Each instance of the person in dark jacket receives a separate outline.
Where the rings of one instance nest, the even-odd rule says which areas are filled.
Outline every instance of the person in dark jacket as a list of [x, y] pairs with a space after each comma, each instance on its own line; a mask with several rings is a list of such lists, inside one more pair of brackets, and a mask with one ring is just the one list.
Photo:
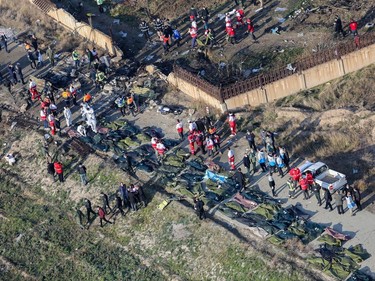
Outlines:
[[47, 171], [50, 176], [51, 176], [54, 181], [55, 181], [55, 174], [54, 163], [50, 162], [48, 162], [47, 165]]
[[337, 190], [334, 195], [335, 202], [338, 212], [338, 214], [344, 214], [343, 203], [343, 194], [339, 191], [341, 190]]
[[22, 72], [22, 68], [20, 64], [18, 62], [15, 66], [14, 71], [15, 69], [15, 72], [18, 82], [22, 82], [22, 84], [23, 84], [27, 83], [24, 81], [24, 77]]
[[246, 168], [247, 169], [247, 173], [250, 174], [250, 159], [248, 154], [246, 153], [243, 158], [243, 164]]
[[241, 191], [244, 189], [246, 189], [246, 184], [245, 177], [241, 171], [241, 168], [238, 168], [234, 175], [234, 178], [236, 182], [238, 185], [238, 190]]
[[201, 199], [197, 198], [195, 198], [194, 200], [195, 206], [194, 204], [194, 208], [200, 220], [206, 219], [206, 216], [204, 208], [204, 203]]
[[87, 223], [91, 222], [90, 221], [90, 214], [93, 214], [95, 216], [98, 214], [93, 211], [91, 201], [89, 199], [85, 198], [84, 203], [85, 201], [85, 206], [87, 213]]
[[150, 40], [149, 29], [149, 27], [146, 21], [142, 21], [139, 26], [140, 29], [143, 34], [145, 39], [148, 41]]
[[35, 35], [32, 35], [31, 39], [31, 43], [35, 51], [39, 50], [38, 49], [38, 41]]
[[344, 30], [343, 27], [341, 19], [337, 14], [335, 17], [335, 22], [334, 26], [335, 30], [335, 36], [337, 37], [341, 33], [344, 38], [345, 36], [346, 35]]
[[118, 191], [123, 201], [123, 205], [124, 207], [129, 205], [128, 202], [128, 192], [125, 184], [121, 182], [119, 187]]
[[253, 132], [251, 131], [247, 131], [246, 136], [246, 140], [248, 141], [249, 147], [255, 150], [256, 151], [257, 149], [255, 143], [255, 136]]
[[325, 209], [328, 209], [329, 206], [331, 212], [333, 209], [331, 204], [332, 198], [330, 191], [327, 189], [325, 189], [325, 192], [324, 197], [326, 202]]
[[3, 46], [4, 46], [5, 51], [8, 53], [11, 51], [8, 50], [7, 41], [7, 36], [4, 34], [3, 33], [0, 37], [0, 52]]
[[87, 176], [86, 171], [87, 171], [86, 167], [82, 164], [81, 163], [78, 167], [78, 173], [80, 177], [82, 185], [86, 185], [88, 183], [87, 178]]
[[146, 207], [147, 206], [146, 202], [146, 198], [142, 187], [139, 185], [131, 185], [133, 189], [137, 195], [137, 198], [138, 202], [142, 203], [143, 207]]
[[102, 203], [102, 207], [106, 214], [107, 212], [107, 206], [109, 210], [111, 212], [112, 212], [112, 208], [111, 208], [109, 203], [109, 199], [108, 195], [103, 192], [101, 192], [100, 195], [101, 195]]
[[128, 198], [130, 206], [130, 207], [132, 210], [133, 211], [137, 211], [137, 209], [135, 195], [131, 188], [130, 187], [127, 189], [128, 193]]
[[30, 65], [32, 69], [36, 69], [37, 68], [35, 56], [31, 50], [28, 50], [27, 55], [27, 57], [30, 63]]
[[120, 211], [119, 212], [123, 215], [121, 216], [125, 216], [125, 213], [123, 209], [123, 205], [121, 197], [118, 195], [116, 195], [116, 209]]
[[106, 223], [112, 224], [112, 222], [111, 222], [108, 220], [107, 220], [105, 216], [106, 216], [106, 213], [104, 209], [98, 206], [98, 213], [100, 220], [100, 226], [103, 227], [103, 221], [108, 222]]
[[276, 197], [277, 195], [275, 189], [275, 182], [272, 175], [272, 172], [270, 172], [268, 176], [268, 179], [269, 185], [271, 188], [272, 193], [273, 197]]
[[314, 182], [312, 186], [312, 190], [316, 198], [319, 205], [320, 206], [322, 205], [321, 198], [320, 194], [321, 186], [314, 181]]
[[353, 190], [353, 196], [352, 196], [355, 203], [357, 207], [357, 211], [361, 211], [362, 210], [361, 201], [360, 203], [361, 199], [361, 195], [360, 191], [358, 187], [354, 187]]
[[7, 71], [8, 69], [9, 77], [13, 85], [16, 85], [17, 83], [17, 77], [16, 75], [14, 66], [12, 64], [8, 64]]

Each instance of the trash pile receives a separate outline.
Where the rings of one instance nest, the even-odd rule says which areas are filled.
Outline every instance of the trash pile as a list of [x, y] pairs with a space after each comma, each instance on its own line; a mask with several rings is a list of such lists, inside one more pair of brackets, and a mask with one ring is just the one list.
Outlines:
[[[350, 237], [337, 232], [330, 228], [326, 228], [324, 234], [316, 240], [323, 243], [315, 251], [316, 255], [312, 256], [307, 259], [309, 263], [328, 274], [342, 280], [346, 279], [352, 272], [354, 272], [351, 280], [365, 280], [367, 279], [354, 279], [358, 276], [367, 276], [363, 273], [356, 270], [361, 266], [359, 264], [371, 256], [360, 244], [346, 248], [342, 247], [342, 244], [346, 241], [350, 239]], [[366, 280], [372, 280], [370, 277]]]

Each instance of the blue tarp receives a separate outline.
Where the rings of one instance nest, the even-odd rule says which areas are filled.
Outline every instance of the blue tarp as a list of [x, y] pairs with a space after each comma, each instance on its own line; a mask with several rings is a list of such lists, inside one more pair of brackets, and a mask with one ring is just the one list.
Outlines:
[[228, 177], [221, 175], [215, 173], [209, 170], [206, 170], [204, 179], [209, 179], [215, 182], [224, 183], [225, 183]]

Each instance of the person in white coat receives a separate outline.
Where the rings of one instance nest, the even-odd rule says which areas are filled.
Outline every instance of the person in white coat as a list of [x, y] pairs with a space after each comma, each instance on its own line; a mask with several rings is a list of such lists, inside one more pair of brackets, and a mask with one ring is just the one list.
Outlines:
[[69, 127], [72, 125], [72, 114], [70, 109], [68, 108], [70, 107], [64, 107], [64, 111], [63, 111], [66, 122], [66, 126]]
[[77, 132], [82, 136], [87, 136], [86, 129], [83, 125], [79, 125], [77, 129]]
[[97, 133], [97, 122], [95, 116], [90, 114], [89, 116], [88, 114], [88, 117], [87, 122], [86, 122], [88, 126], [90, 126], [93, 132], [96, 133]]

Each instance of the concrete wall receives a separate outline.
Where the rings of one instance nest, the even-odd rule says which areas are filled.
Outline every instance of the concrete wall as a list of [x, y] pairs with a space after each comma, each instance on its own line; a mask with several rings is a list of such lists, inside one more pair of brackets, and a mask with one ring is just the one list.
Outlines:
[[249, 106], [255, 106], [273, 101], [286, 96], [298, 93], [300, 91], [314, 87], [345, 75], [375, 63], [375, 44], [369, 46], [341, 57], [340, 59], [333, 60], [287, 77], [266, 85], [262, 88], [258, 88], [225, 100], [225, 106], [221, 105], [217, 100], [201, 90], [182, 79], [178, 78], [173, 78], [176, 80], [173, 84], [181, 90], [196, 99], [205, 101], [208, 104], [223, 110], [230, 110], [243, 108]]
[[221, 110], [222, 106], [221, 102], [217, 99], [213, 97], [206, 92], [191, 84], [185, 80], [178, 77], [177, 77], [173, 72], [168, 75], [168, 82], [176, 87], [180, 90], [185, 93], [189, 96], [197, 100], [202, 101], [210, 105], [211, 106]]

